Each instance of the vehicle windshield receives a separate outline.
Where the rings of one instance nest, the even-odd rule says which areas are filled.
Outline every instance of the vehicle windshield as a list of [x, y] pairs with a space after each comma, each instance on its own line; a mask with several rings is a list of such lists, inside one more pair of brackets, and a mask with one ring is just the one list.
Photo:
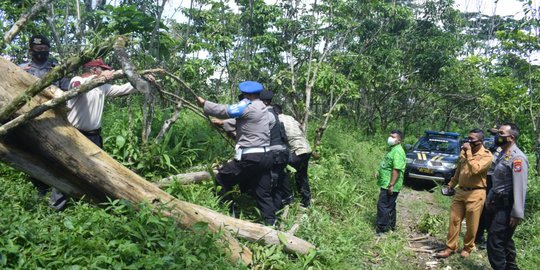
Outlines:
[[414, 150], [421, 151], [425, 151], [441, 153], [450, 154], [459, 154], [459, 142], [456, 140], [444, 138], [425, 137], [421, 137], [419, 141], [414, 145]]

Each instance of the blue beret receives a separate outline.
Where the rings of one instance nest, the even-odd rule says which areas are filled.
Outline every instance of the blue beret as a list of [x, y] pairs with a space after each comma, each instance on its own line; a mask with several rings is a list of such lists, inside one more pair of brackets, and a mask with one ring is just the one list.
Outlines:
[[262, 83], [261, 85], [260, 83], [253, 81], [244, 81], [246, 82], [241, 82], [238, 87], [241, 92], [246, 93], [258, 93], [262, 91], [263, 89]]

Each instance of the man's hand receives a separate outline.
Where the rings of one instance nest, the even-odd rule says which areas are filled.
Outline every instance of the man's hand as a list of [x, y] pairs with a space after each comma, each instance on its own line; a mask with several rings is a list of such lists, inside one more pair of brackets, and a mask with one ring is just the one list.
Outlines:
[[467, 142], [462, 145], [462, 149], [467, 150], [471, 150], [471, 148], [470, 143]]
[[510, 219], [509, 225], [513, 228], [515, 227], [520, 223], [521, 219], [512, 217]]
[[393, 195], [393, 191], [394, 187], [393, 185], [389, 185], [387, 190], [387, 194], [389, 195]]
[[154, 76], [150, 74], [147, 74], [143, 76], [143, 78], [150, 82], [155, 83], [156, 81], [156, 80]]
[[203, 107], [206, 100], [201, 97], [197, 97], [196, 99], [197, 103], [200, 107]]
[[115, 71], [113, 70], [105, 70], [101, 72], [99, 76], [102, 77], [103, 77], [107, 80], [111, 80], [113, 77], [113, 75]]
[[223, 126], [223, 120], [214, 118], [212, 119], [211, 120], [212, 124], [216, 125], [217, 126]]

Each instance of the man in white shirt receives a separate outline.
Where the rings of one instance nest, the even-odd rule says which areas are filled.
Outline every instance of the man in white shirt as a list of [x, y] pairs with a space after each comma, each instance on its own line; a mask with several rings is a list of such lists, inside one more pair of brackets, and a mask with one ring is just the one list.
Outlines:
[[[67, 105], [70, 110], [68, 114], [68, 121], [84, 135], [98, 146], [102, 148], [101, 125], [105, 99], [106, 96], [119, 96], [129, 94], [137, 91], [129, 82], [121, 85], [117, 85], [105, 84], [80, 95], [72, 99], [67, 101]], [[70, 89], [77, 87], [99, 76], [110, 77], [113, 72], [112, 68], [104, 63], [100, 58], [89, 62], [83, 65], [83, 75], [72, 78], [70, 82]]]
[[[67, 101], [67, 106], [70, 110], [67, 117], [69, 122], [91, 141], [101, 148], [103, 148], [103, 140], [101, 134], [101, 122], [103, 113], [105, 98], [107, 96], [119, 96], [129, 94], [137, 90], [129, 83], [120, 85], [104, 84]], [[69, 85], [69, 89], [75, 88], [99, 76], [103, 76], [107, 78], [111, 77], [113, 72], [112, 68], [104, 63], [102, 59], [95, 59], [83, 65], [83, 74], [72, 78]], [[65, 208], [67, 200], [66, 196], [53, 187], [50, 201], [54, 209], [61, 210]]]

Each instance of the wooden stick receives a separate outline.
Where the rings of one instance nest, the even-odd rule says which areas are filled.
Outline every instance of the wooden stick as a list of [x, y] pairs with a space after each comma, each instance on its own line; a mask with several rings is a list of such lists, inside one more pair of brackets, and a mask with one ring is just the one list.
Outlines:
[[418, 236], [420, 237], [408, 238], [407, 241], [417, 241], [426, 239], [430, 238], [427, 236]]
[[405, 247], [406, 249], [416, 252], [423, 253], [427, 253], [431, 254], [435, 252], [432, 250], [430, 250], [418, 248]]

